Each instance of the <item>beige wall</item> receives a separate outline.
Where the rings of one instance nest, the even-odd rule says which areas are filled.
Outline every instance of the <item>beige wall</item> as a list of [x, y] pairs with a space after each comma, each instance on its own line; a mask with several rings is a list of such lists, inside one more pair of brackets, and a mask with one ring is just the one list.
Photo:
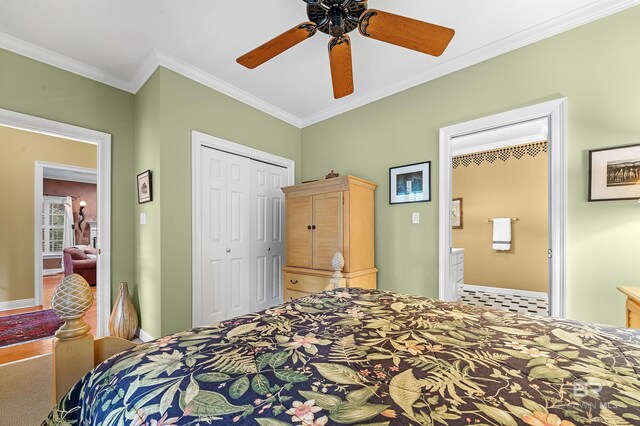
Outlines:
[[[465, 248], [465, 265], [464, 280], [466, 284], [542, 292], [547, 292], [548, 280], [548, 186], [548, 154], [541, 151], [534, 157], [526, 154], [519, 159], [511, 157], [504, 161], [498, 158], [491, 163], [486, 160], [479, 165], [473, 162], [466, 166], [461, 164], [453, 169], [453, 198], [463, 198], [463, 229], [452, 229], [453, 247]], [[493, 217], [518, 217], [519, 221], [512, 225], [512, 246], [509, 252], [499, 252], [492, 249], [492, 226], [487, 219]]]
[[35, 162], [40, 161], [92, 168], [96, 168], [97, 155], [96, 146], [23, 131], [0, 126], [0, 298], [0, 302], [34, 298], [34, 228], [34, 216]]

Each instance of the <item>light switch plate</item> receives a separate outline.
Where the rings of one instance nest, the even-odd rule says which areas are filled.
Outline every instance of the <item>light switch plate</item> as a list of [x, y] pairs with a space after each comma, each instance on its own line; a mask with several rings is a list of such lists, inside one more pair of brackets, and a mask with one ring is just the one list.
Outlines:
[[146, 225], [146, 213], [140, 213], [140, 224], [142, 225]]
[[420, 222], [420, 216], [419, 212], [413, 212], [412, 215], [412, 223], [415, 224], [419, 224]]

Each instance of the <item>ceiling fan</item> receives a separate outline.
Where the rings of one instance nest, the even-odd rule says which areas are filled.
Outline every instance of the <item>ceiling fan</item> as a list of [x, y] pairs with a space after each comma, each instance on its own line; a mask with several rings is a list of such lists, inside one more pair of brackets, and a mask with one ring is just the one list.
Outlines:
[[382, 41], [434, 56], [441, 56], [456, 32], [452, 29], [378, 10], [368, 9], [366, 0], [303, 0], [307, 5], [307, 13], [309, 20], [287, 31], [237, 59], [238, 63], [252, 70], [315, 34], [318, 30], [331, 36], [329, 44], [330, 65], [334, 96], [337, 100], [354, 92], [350, 38], [347, 34], [357, 28], [363, 36]]

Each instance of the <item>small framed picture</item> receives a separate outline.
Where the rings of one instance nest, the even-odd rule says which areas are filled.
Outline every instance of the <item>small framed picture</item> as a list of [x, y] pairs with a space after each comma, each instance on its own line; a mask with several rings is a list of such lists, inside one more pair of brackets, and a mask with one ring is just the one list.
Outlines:
[[152, 171], [148, 170], [137, 175], [137, 185], [138, 203], [140, 204], [152, 201], [153, 200], [152, 193], [152, 181], [151, 172]]
[[431, 201], [430, 182], [431, 174], [430, 161], [425, 162], [389, 168], [390, 194], [390, 204], [396, 204]]
[[640, 144], [627, 146], [594, 150], [589, 151], [589, 190], [588, 201], [626, 200], [635, 199], [640, 199]]
[[462, 198], [454, 198], [452, 201], [452, 216], [451, 221], [453, 229], [463, 229], [463, 207]]

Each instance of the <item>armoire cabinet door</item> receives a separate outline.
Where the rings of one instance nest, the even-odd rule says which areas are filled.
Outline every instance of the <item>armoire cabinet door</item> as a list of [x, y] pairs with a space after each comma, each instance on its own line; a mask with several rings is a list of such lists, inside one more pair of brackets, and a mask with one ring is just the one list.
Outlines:
[[313, 232], [312, 228], [313, 218], [313, 196], [298, 196], [296, 197], [287, 197], [285, 213], [286, 217], [286, 261], [288, 266], [306, 268], [312, 268], [313, 264]]
[[334, 254], [338, 251], [343, 251], [342, 236], [343, 196], [343, 192], [333, 192], [313, 196], [313, 224], [315, 228], [313, 230], [313, 269], [332, 270], [331, 260]]

